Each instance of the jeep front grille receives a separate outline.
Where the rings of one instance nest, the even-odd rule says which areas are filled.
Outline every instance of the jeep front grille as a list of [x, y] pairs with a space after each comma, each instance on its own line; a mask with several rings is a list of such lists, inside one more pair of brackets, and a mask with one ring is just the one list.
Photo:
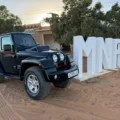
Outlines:
[[70, 65], [69, 64], [65, 62], [60, 62], [62, 63], [57, 63], [56, 66], [57, 70], [66, 70], [70, 68]]

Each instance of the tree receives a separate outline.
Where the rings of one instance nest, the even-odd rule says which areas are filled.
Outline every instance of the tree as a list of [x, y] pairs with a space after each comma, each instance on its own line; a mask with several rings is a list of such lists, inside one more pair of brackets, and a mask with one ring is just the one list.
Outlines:
[[67, 44], [71, 43], [72, 40], [74, 35], [82, 34], [80, 33], [83, 32], [81, 28], [82, 24], [85, 18], [87, 22], [86, 16], [89, 16], [91, 9], [92, 8], [89, 8], [92, 2], [92, 0], [63, 0], [64, 6], [64, 12], [60, 15], [62, 16], [55, 15], [57, 14], [52, 14], [52, 17], [50, 18], [46, 18], [46, 22], [50, 23], [51, 29], [53, 33], [53, 37], [56, 38], [54, 39], [60, 43], [63, 43]]
[[86, 39], [88, 36], [105, 37], [113, 37], [115, 38], [120, 37], [120, 8], [117, 2], [114, 6], [112, 6], [111, 10], [107, 11], [106, 13], [102, 11], [102, 5], [99, 1], [95, 6], [92, 6], [92, 0], [63, 0], [64, 6], [64, 10], [60, 17], [58, 14], [52, 14], [52, 17], [50, 18], [46, 18], [45, 21], [49, 23], [52, 31], [53, 32], [53, 36], [56, 41], [60, 43], [63, 43], [69, 45], [73, 40], [73, 36], [79, 35], [83, 35]]
[[23, 26], [22, 28], [22, 23], [19, 17], [14, 15], [8, 11], [6, 7], [4, 6], [0, 6], [0, 34], [10, 32], [19, 32], [24, 30]]
[[106, 25], [105, 23], [106, 29], [106, 34], [107, 38], [109, 35], [109, 37], [118, 38], [120, 37], [120, 7], [117, 2], [116, 4], [112, 6], [111, 10], [106, 13], [105, 18], [106, 18], [105, 21]]

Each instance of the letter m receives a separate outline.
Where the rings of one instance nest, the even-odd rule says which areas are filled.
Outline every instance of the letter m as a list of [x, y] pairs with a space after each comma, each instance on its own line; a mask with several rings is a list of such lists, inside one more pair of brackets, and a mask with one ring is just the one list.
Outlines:
[[96, 64], [96, 37], [89, 37], [85, 43], [85, 41], [83, 37], [81, 36], [75, 36], [74, 39], [74, 60], [77, 65], [78, 65], [79, 69], [79, 76], [80, 78], [83, 77], [83, 56], [86, 56], [87, 58], [87, 70], [88, 74], [95, 74]]

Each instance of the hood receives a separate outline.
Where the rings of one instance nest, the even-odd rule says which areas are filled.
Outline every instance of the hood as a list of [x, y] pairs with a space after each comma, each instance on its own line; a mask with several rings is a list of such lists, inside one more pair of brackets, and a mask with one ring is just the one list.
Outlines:
[[[32, 57], [43, 57], [41, 58], [46, 57], [50, 55], [58, 53], [58, 51], [48, 50], [50, 49], [45, 49], [41, 48], [43, 49], [39, 48], [38, 47], [38, 51], [27, 50], [23, 51], [20, 51], [16, 54], [19, 56]], [[42, 47], [43, 47], [43, 46], [42, 45]]]
[[19, 56], [33, 57], [47, 57], [48, 55], [47, 51], [46, 53], [35, 51], [20, 51], [16, 54]]
[[58, 53], [62, 53], [62, 51], [60, 51], [50, 50], [50, 47], [48, 46], [37, 46], [38, 51], [28, 50], [23, 51], [19, 51], [17, 54], [18, 56], [31, 57], [39, 57], [43, 58], [44, 57], [49, 57], [47, 56], [52, 55]]

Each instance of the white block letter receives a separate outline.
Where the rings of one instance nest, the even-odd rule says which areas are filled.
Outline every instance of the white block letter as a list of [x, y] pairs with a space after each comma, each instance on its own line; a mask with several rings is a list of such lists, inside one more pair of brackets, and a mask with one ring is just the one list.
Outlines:
[[84, 40], [82, 36], [78, 36], [74, 37], [74, 60], [77, 65], [78, 65], [79, 69], [79, 77], [82, 77], [83, 75], [83, 53], [87, 58], [88, 56], [87, 66], [87, 70], [88, 74], [95, 74], [96, 72], [96, 37], [89, 37], [86, 42]]

